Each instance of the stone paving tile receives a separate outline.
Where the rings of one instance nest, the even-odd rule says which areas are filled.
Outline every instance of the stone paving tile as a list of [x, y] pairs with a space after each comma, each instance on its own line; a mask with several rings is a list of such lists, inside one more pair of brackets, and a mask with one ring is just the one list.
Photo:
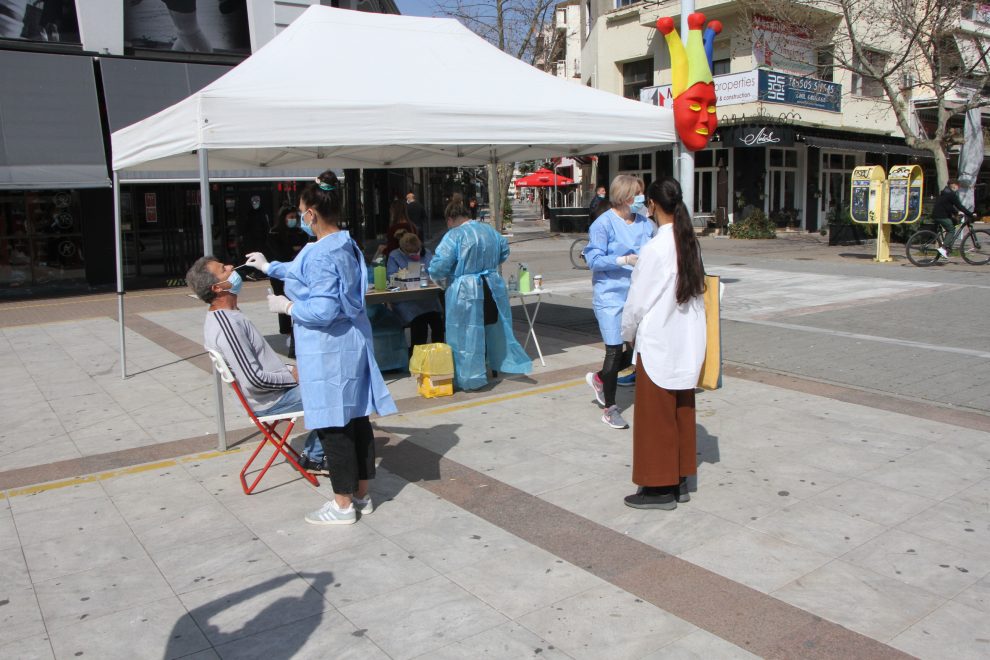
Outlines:
[[640, 660], [707, 660], [715, 658], [722, 660], [756, 660], [757, 656], [723, 639], [704, 630], [699, 629], [651, 654], [645, 656]]
[[556, 457], [546, 457], [538, 456], [522, 462], [493, 469], [486, 473], [494, 478], [524, 491], [537, 495], [564, 486], [582, 482], [596, 475], [585, 466]]
[[224, 538], [247, 532], [245, 526], [226, 508], [214, 501], [186, 510], [179, 511], [171, 510], [162, 511], [157, 517], [144, 519], [135, 530], [137, 537], [148, 552], [156, 556], [168, 553], [170, 549], [187, 548], [194, 544], [201, 544], [217, 538]]
[[[860, 518], [885, 526], [895, 526], [937, 503], [933, 499], [897, 490], [871, 482], [854, 478], [824, 492], [821, 496], [815, 499], [816, 504], [842, 512], [854, 518]], [[882, 502], [884, 506], [878, 506], [878, 502]]]
[[986, 509], [976, 506], [943, 502], [927, 509], [897, 526], [897, 529], [940, 541], [983, 557], [990, 555], [990, 520], [987, 516]]
[[904, 458], [863, 474], [864, 479], [906, 492], [921, 495], [931, 495], [933, 491], [943, 498], [948, 497], [972, 485], [987, 475], [986, 465], [974, 461], [964, 453], [946, 450], [938, 447], [925, 447]]
[[976, 660], [988, 657], [990, 653], [990, 618], [986, 613], [956, 602], [948, 602], [891, 640], [891, 645], [924, 660], [947, 658], [970, 659]]
[[826, 565], [773, 592], [772, 595], [786, 602], [880, 641], [887, 642], [899, 633], [920, 620], [945, 602], [942, 598], [895, 580], [839, 560], [835, 560]]
[[3, 600], [8, 601], [0, 610], [0, 651], [6, 645], [27, 638], [33, 637], [46, 632], [45, 625], [35, 592], [31, 587], [17, 589], [13, 588], [3, 590]]
[[281, 568], [227, 581], [181, 595], [179, 599], [191, 618], [213, 646], [217, 647], [235, 640], [312, 617], [334, 608], [319, 593], [319, 586], [334, 578], [326, 571], [314, 576], [312, 585], [288, 568]]
[[772, 535], [796, 545], [820, 552], [835, 558], [885, 531], [883, 527], [860, 518], [853, 518], [841, 512], [809, 502], [799, 502], [750, 523], [748, 527]]
[[627, 658], [638, 658], [655, 651], [693, 632], [696, 627], [614, 586], [607, 585], [589, 590], [543, 608], [520, 618], [518, 622], [573, 658], [599, 659], [604, 657]]
[[430, 580], [403, 588], [384, 595], [341, 608], [341, 613], [356, 626], [367, 631], [365, 635], [390, 656], [399, 660], [415, 657], [469, 637], [507, 621], [506, 617], [444, 577], [440, 576]]
[[964, 590], [954, 598], [955, 601], [986, 613], [990, 615], [990, 576], [987, 576], [973, 585]]
[[19, 511], [14, 509], [14, 519], [22, 545], [27, 546], [51, 539], [60, 539], [66, 543], [74, 543], [79, 533], [122, 524], [123, 520], [108, 497], [104, 496], [66, 502], [62, 505], [38, 510]]
[[571, 657], [517, 623], [510, 622], [498, 626], [451, 645], [419, 656], [416, 660], [462, 660], [466, 658], [489, 660], [521, 660], [525, 659], [538, 660], [566, 660]]
[[[18, 548], [20, 543], [10, 510], [0, 503], [0, 552], [5, 552], [11, 548]], [[0, 502], [6, 502], [6, 500], [0, 500]]]
[[741, 528], [700, 544], [678, 555], [683, 559], [765, 593], [770, 593], [828, 563], [832, 558], [828, 555], [802, 547], [767, 534], [748, 529]]
[[442, 524], [428, 525], [392, 536], [391, 540], [437, 571], [444, 574], [469, 566], [510, 555], [513, 551], [528, 546], [524, 540], [474, 516], [460, 515], [445, 519]]
[[39, 511], [78, 503], [82, 501], [95, 499], [106, 500], [106, 495], [99, 483], [78, 483], [68, 487], [43, 490], [19, 495], [9, 498], [10, 507], [13, 512], [20, 514]]
[[557, 601], [577, 594], [591, 588], [605, 586], [605, 582], [543, 550], [530, 547], [524, 547], [485, 561], [480, 561], [447, 574], [448, 578], [511, 619], [515, 619]]
[[20, 660], [54, 660], [55, 656], [52, 649], [51, 643], [47, 634], [43, 634], [29, 637], [7, 644], [0, 643], [0, 657], [13, 658]]
[[126, 610], [172, 596], [172, 592], [152, 561], [144, 558], [135, 558], [119, 561], [114, 564], [35, 583], [35, 590], [49, 633], [80, 621]]
[[135, 606], [118, 612], [84, 620], [51, 632], [51, 643], [58, 658], [97, 658], [109, 660], [155, 660], [185, 657], [193, 653], [209, 649], [209, 643], [177, 598], [173, 596], [164, 599]]
[[218, 647], [217, 651], [223, 660], [269, 660], [273, 658], [291, 658], [301, 660], [323, 660], [331, 656], [334, 660], [388, 660], [388, 656], [369, 638], [368, 631], [357, 628], [337, 612], [327, 611], [320, 614], [277, 628], [231, 642]]
[[990, 572], [990, 553], [977, 554], [955, 548], [947, 544], [904, 532], [896, 530], [890, 530], [842, 556], [844, 561], [879, 573], [945, 598], [952, 598]]
[[142, 545], [123, 521], [83, 530], [73, 534], [68, 538], [58, 537], [32, 544], [24, 544], [22, 548], [28, 567], [36, 580], [56, 578], [91, 569], [114, 565], [119, 561], [134, 559], [147, 559], [148, 555]]

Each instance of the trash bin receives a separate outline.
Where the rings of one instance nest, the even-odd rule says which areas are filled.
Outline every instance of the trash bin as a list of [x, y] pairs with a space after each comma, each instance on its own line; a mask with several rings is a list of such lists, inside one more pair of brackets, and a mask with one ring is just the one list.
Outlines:
[[442, 343], [434, 343], [415, 346], [409, 364], [409, 372], [417, 376], [418, 393], [425, 398], [431, 398], [443, 396], [449, 396], [453, 394], [453, 381], [454, 369], [452, 351], [449, 345]]

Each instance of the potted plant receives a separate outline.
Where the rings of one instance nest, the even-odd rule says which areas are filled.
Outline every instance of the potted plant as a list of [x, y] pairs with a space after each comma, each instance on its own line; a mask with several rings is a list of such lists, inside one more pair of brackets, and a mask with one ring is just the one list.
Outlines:
[[829, 242], [829, 246], [842, 245], [862, 245], [863, 233], [859, 226], [853, 223], [848, 208], [843, 207], [840, 209], [834, 206], [827, 214]]

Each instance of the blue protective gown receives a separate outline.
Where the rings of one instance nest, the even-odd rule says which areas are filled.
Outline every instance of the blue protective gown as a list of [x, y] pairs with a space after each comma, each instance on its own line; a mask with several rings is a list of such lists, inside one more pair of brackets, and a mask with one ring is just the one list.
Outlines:
[[[419, 300], [391, 303], [391, 307], [404, 326], [408, 325], [417, 317], [423, 314], [442, 311], [440, 305], [438, 297], [433, 296], [427, 300]], [[389, 253], [387, 264], [387, 275], [390, 277], [403, 268], [408, 268], [410, 263], [420, 263], [424, 273], [427, 271], [432, 260], [432, 254], [429, 250], [425, 250], [425, 254], [421, 257], [419, 262], [414, 262], [399, 248]]]
[[271, 262], [269, 276], [284, 280], [286, 296], [294, 302], [291, 310], [300, 386], [307, 429], [345, 426], [351, 419], [377, 413], [384, 416], [398, 411], [380, 373], [374, 355], [371, 328], [365, 308], [367, 269], [359, 249], [346, 231], [341, 231], [305, 245], [291, 263]]
[[[505, 373], [528, 374], [532, 369], [531, 360], [513, 335], [511, 310], [506, 285], [497, 267], [509, 257], [508, 241], [487, 224], [470, 221], [448, 231], [438, 246], [429, 269], [432, 280], [449, 279], [445, 294], [446, 308], [446, 339], [452, 350], [455, 364], [455, 383], [463, 390], [477, 389], [487, 384], [487, 367]], [[484, 326], [483, 293], [482, 277], [488, 283], [499, 312], [499, 322], [489, 326]]]
[[645, 216], [637, 214], [630, 225], [611, 208], [596, 219], [589, 229], [589, 243], [583, 252], [587, 263], [593, 274], [593, 307], [605, 345], [619, 345], [623, 343], [621, 332], [621, 319], [630, 284], [633, 267], [615, 264], [618, 257], [633, 254], [638, 255], [641, 247], [646, 244], [655, 233], [656, 228], [652, 221]]

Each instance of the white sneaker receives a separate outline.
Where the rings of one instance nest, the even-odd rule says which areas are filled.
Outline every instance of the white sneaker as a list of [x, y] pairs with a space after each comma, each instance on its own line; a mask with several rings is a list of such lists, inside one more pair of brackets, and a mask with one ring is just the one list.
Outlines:
[[600, 378], [596, 372], [588, 372], [586, 375], [586, 383], [591, 387], [595, 394], [596, 399], [599, 405], [603, 407], [605, 406], [605, 400], [603, 390], [603, 384]]
[[352, 495], [353, 506], [361, 516], [369, 515], [374, 512], [375, 507], [369, 492], [365, 499], [362, 499]]
[[937, 251], [943, 258], [948, 259], [949, 257], [948, 253], [944, 247], [938, 247]]
[[352, 524], [357, 521], [356, 509], [353, 505], [344, 510], [340, 509], [337, 505], [335, 500], [330, 500], [320, 509], [305, 516], [305, 521], [310, 524], [319, 525]]

